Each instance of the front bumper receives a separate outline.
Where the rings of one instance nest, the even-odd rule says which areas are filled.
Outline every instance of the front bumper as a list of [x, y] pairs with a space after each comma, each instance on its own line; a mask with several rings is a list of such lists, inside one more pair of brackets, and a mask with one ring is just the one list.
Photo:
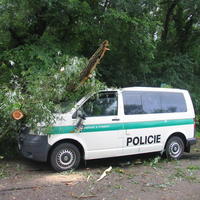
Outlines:
[[186, 147], [185, 151], [189, 153], [190, 151], [191, 145], [197, 144], [195, 143], [197, 142], [196, 138], [189, 138], [188, 140], [187, 138]]
[[50, 149], [50, 145], [48, 143], [48, 136], [46, 135], [30, 135], [26, 133], [27, 134], [22, 134], [19, 136], [18, 143], [19, 149], [23, 156], [30, 159], [38, 161], [43, 161], [43, 162], [47, 161], [49, 149]]

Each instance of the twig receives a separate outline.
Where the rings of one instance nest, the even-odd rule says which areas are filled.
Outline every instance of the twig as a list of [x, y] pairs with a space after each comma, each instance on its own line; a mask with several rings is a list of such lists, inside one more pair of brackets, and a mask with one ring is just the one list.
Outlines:
[[97, 181], [95, 182], [97, 182], [103, 179], [107, 174], [109, 172], [112, 170], [112, 166], [111, 166], [103, 172], [99, 179], [97, 179]]
[[88, 198], [97, 197], [96, 195], [86, 195], [88, 196], [84, 195], [86, 196], [82, 195], [78, 196], [78, 195], [71, 193], [71, 196], [78, 199], [84, 199]]
[[[0, 190], [0, 193], [14, 191], [18, 191], [30, 189], [38, 189], [44, 187], [52, 187], [52, 185], [41, 185], [37, 186], [33, 186], [21, 187], [17, 187], [5, 189]], [[59, 186], [62, 184], [53, 184], [53, 186]], [[67, 185], [66, 182], [65, 185]]]
[[[30, 189], [36, 189], [40, 187], [42, 187], [40, 186], [31, 186], [27, 187], [17, 187], [13, 188], [5, 189], [0, 190], [0, 193], [4, 192], [15, 191], [23, 190]], [[50, 187], [48, 186], [42, 186], [43, 187]]]

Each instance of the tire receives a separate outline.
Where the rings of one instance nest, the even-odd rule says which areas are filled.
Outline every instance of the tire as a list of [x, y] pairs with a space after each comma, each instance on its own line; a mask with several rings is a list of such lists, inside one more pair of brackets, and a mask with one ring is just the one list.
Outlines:
[[55, 171], [60, 172], [64, 171], [78, 168], [78, 167], [80, 163], [80, 152], [78, 148], [73, 144], [69, 143], [64, 143], [60, 144], [54, 148], [50, 156], [50, 159], [51, 165]]
[[184, 145], [183, 141], [180, 137], [176, 136], [174, 136], [170, 138], [167, 143], [165, 151], [166, 151], [166, 155], [168, 159], [172, 159], [176, 160], [180, 159], [183, 154], [184, 150]]

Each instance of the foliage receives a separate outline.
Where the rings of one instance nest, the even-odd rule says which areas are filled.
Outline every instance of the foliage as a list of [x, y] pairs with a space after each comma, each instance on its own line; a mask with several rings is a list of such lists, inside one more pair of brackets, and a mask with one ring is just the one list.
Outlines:
[[[2, 77], [1, 81], [0, 108], [1, 119], [0, 126], [0, 133], [1, 149], [6, 148], [10, 151], [8, 144], [15, 143], [13, 139], [17, 134], [22, 125], [25, 124], [32, 127], [33, 129], [37, 127], [37, 124], [41, 122], [47, 125], [51, 125], [54, 121], [54, 115], [51, 113], [55, 113], [61, 103], [66, 102], [66, 107], [70, 109], [76, 101], [86, 94], [93, 92], [99, 89], [103, 86], [94, 76], [81, 87], [79, 87], [76, 91], [72, 91], [70, 87], [78, 82], [81, 70], [86, 66], [87, 61], [85, 58], [70, 56], [54, 48], [50, 49], [48, 45], [43, 47], [35, 44], [33, 45], [27, 45], [6, 51], [2, 55], [2, 60], [8, 60], [8, 64], [3, 62], [1, 67], [4, 68], [0, 76]], [[11, 118], [11, 112], [16, 109], [21, 109], [25, 114], [25, 119], [21, 121], [16, 121]], [[8, 80], [4, 82], [4, 78]]]
[[[80, 88], [75, 92], [70, 90], [69, 85], [77, 82], [79, 77], [80, 71], [86, 64], [85, 59], [75, 57], [71, 58], [65, 55], [54, 59], [55, 65], [54, 63], [48, 64], [43, 63], [48, 58], [44, 57], [44, 60], [42, 60], [43, 65], [40, 69], [38, 65], [33, 65], [28, 68], [28, 70], [24, 71], [17, 75], [15, 74], [11, 74], [11, 79], [9, 84], [2, 85], [2, 110], [7, 115], [15, 109], [19, 108], [23, 110], [27, 114], [27, 118], [29, 121], [29, 117], [34, 118], [35, 122], [39, 122], [45, 120], [50, 121], [53, 119], [44, 117], [53, 109], [55, 104], [66, 100], [70, 103], [75, 101], [81, 97], [85, 93], [89, 91], [91, 92], [95, 87], [92, 86], [98, 85], [94, 78], [88, 82], [84, 87]], [[21, 63], [24, 61], [15, 61]], [[14, 68], [18, 66], [13, 66]], [[49, 117], [52, 115], [47, 115]]]

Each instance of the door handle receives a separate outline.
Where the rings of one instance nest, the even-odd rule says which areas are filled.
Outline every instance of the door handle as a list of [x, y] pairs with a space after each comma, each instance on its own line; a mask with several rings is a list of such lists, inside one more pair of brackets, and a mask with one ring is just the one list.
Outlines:
[[121, 120], [117, 118], [113, 118], [115, 119], [112, 119], [112, 121], [119, 121]]

